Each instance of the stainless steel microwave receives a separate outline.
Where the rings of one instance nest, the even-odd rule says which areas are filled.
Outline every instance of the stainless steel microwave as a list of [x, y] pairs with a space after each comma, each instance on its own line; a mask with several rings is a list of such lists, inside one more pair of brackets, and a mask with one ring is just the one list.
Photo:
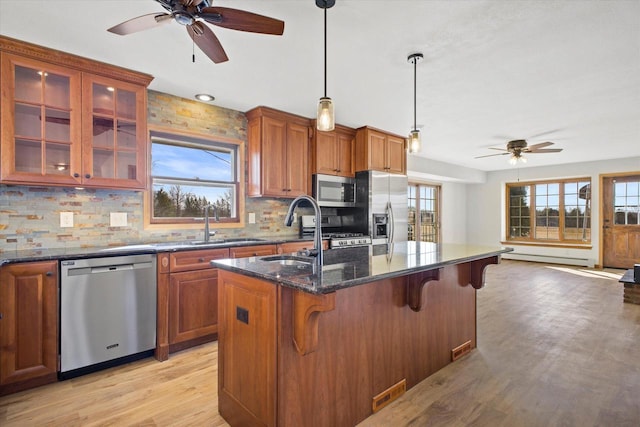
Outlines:
[[319, 206], [334, 207], [354, 207], [356, 202], [355, 179], [353, 178], [328, 175], [316, 174], [313, 177], [313, 196], [317, 201]]

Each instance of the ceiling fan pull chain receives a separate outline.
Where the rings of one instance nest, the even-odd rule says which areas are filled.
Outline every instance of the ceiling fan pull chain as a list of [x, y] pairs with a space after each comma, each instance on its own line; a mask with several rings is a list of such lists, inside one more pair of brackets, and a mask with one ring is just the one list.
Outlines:
[[195, 43], [192, 39], [192, 63], [195, 63]]

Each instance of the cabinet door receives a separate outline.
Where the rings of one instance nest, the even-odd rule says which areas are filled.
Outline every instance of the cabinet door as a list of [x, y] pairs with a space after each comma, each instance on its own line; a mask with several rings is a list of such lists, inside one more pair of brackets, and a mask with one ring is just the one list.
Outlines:
[[287, 127], [286, 122], [269, 117], [263, 117], [262, 142], [261, 152], [262, 160], [262, 184], [264, 196], [283, 196], [287, 194], [286, 173], [286, 147]]
[[76, 185], [80, 183], [80, 175], [73, 177], [81, 171], [81, 81], [80, 72], [61, 67], [24, 58], [6, 53], [2, 53], [1, 67], [2, 81], [1, 119], [2, 137], [0, 144], [0, 179], [5, 182], [42, 184]]
[[251, 245], [253, 246], [233, 247], [229, 248], [230, 258], [240, 258], [256, 256], [260, 256], [273, 255], [277, 253], [276, 245]]
[[370, 170], [387, 171], [387, 164], [386, 160], [387, 154], [387, 146], [386, 137], [384, 134], [370, 130], [368, 132], [368, 139], [370, 158]]
[[84, 164], [82, 177], [86, 185], [102, 187], [118, 187], [132, 189], [146, 189], [146, 161], [147, 145], [146, 122], [146, 91], [145, 87], [83, 73], [83, 156]]
[[406, 163], [405, 140], [396, 136], [388, 135], [387, 138], [387, 170], [392, 173], [405, 174], [406, 172]]
[[336, 160], [338, 148], [336, 136], [335, 132], [324, 132], [316, 131], [315, 134], [315, 148], [314, 146], [316, 162], [315, 173], [331, 175], [336, 175], [338, 171], [338, 165], [336, 164]]
[[[33, 385], [56, 381], [57, 370], [58, 314], [57, 261], [13, 264], [2, 267], [0, 273], [0, 386], [30, 380]], [[37, 381], [42, 378], [46, 381]]]
[[355, 175], [355, 135], [351, 133], [346, 133], [338, 132], [336, 136], [336, 156], [337, 176], [354, 177]]
[[211, 269], [170, 274], [169, 319], [169, 344], [174, 344], [217, 333], [217, 303], [218, 299], [217, 290], [217, 269]]
[[286, 174], [286, 197], [296, 197], [300, 195], [307, 194], [308, 190], [309, 178], [308, 166], [309, 162], [309, 127], [291, 123], [287, 123], [287, 158], [286, 169], [282, 172]]

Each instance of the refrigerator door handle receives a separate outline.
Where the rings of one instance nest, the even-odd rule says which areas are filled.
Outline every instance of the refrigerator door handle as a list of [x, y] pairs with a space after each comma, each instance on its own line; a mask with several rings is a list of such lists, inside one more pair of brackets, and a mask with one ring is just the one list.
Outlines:
[[388, 216], [388, 220], [389, 234], [388, 243], [393, 243], [394, 241], [394, 224], [395, 222], [393, 208], [391, 202], [388, 202], [387, 206]]

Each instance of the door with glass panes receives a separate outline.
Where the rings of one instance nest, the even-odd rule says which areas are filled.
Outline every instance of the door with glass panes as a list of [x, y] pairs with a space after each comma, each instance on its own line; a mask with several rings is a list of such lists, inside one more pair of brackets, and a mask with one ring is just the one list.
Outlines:
[[640, 263], [640, 175], [605, 177], [602, 180], [603, 196], [602, 211], [603, 225], [603, 266], [608, 267], [629, 269], [633, 267], [635, 263]]
[[408, 187], [408, 209], [409, 213], [408, 224], [408, 240], [438, 243], [440, 240], [440, 186], [414, 183], [410, 183]]

